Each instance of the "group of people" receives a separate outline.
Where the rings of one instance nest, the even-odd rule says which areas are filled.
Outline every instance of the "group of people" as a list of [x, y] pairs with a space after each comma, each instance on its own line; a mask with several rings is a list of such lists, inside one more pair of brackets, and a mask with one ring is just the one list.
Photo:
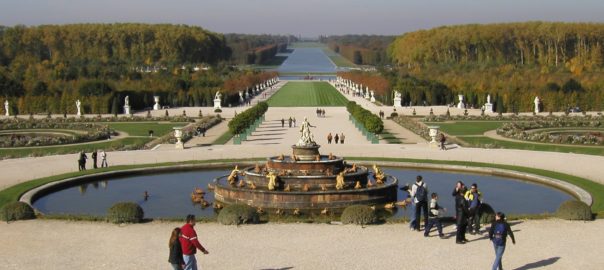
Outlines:
[[[452, 193], [455, 198], [456, 244], [464, 244], [469, 241], [466, 238], [466, 232], [473, 234], [480, 234], [480, 208], [482, 201], [482, 193], [479, 191], [476, 183], [472, 184], [469, 191], [462, 181], [458, 181]], [[432, 227], [436, 227], [440, 238], [444, 238], [440, 217], [446, 209], [442, 208], [438, 203], [438, 193], [433, 193], [429, 196], [427, 185], [423, 180], [422, 176], [418, 175], [415, 182], [411, 187], [405, 186], [402, 189], [408, 192], [411, 200], [410, 208], [414, 210], [410, 223], [410, 229], [420, 231], [420, 217], [423, 213], [424, 221], [424, 236], [428, 237]], [[505, 220], [505, 214], [501, 212], [497, 212], [488, 232], [489, 239], [492, 241], [496, 255], [496, 258], [492, 269], [502, 269], [502, 257], [505, 250], [507, 235], [511, 238], [515, 245], [515, 239], [512, 231], [509, 225]]]
[[317, 117], [325, 117], [325, 110], [320, 108], [318, 108], [317, 107], [316, 112]]
[[344, 133], [341, 133], [340, 135], [337, 133], [336, 132], [334, 137], [330, 132], [327, 136], [327, 140], [328, 144], [331, 144], [333, 139], [334, 143], [335, 141], [335, 144], [341, 143], [339, 144], [344, 144], [345, 138], [345, 137]]
[[197, 263], [195, 255], [197, 250], [199, 250], [204, 254], [210, 254], [200, 243], [198, 239], [197, 234], [194, 228], [196, 224], [195, 215], [187, 215], [186, 222], [182, 227], [173, 229], [169, 242], [169, 262], [172, 266], [174, 270], [197, 270]]
[[[91, 153], [91, 157], [93, 161], [93, 167], [94, 169], [98, 168], [97, 166], [98, 162], [97, 161], [99, 156], [101, 159], [101, 167], [108, 167], [107, 159], [107, 155], [105, 151], [100, 149], [100, 152], [96, 151], [96, 150]], [[88, 158], [85, 152], [81, 151], [79, 155], [78, 162], [78, 167], [79, 171], [87, 170], [86, 169], [86, 163]]]
[[[296, 118], [290, 116], [288, 120], [287, 119], [289, 128], [294, 127], [296, 127]], [[281, 122], [282, 127], [284, 127], [285, 123], [286, 120], [283, 118], [282, 117]]]

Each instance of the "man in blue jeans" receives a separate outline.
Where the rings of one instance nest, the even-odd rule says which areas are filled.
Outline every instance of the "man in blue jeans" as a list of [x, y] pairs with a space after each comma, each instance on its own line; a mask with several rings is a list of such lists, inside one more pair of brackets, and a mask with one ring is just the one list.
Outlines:
[[494, 248], [496, 256], [495, 260], [492, 267], [492, 270], [503, 269], [502, 264], [502, 260], [503, 254], [505, 250], [506, 244], [506, 239], [508, 234], [512, 240], [512, 243], [515, 244], [515, 240], [513, 232], [510, 227], [510, 226], [505, 220], [505, 216], [503, 212], [498, 212], [495, 217], [495, 221], [493, 222], [489, 231], [489, 238], [493, 243]]
[[416, 183], [412, 185], [410, 194], [415, 204], [415, 224], [414, 228], [416, 231], [420, 231], [420, 214], [423, 213], [424, 219], [424, 228], [427, 224], [428, 218], [428, 191], [425, 183], [421, 175], [416, 176]]

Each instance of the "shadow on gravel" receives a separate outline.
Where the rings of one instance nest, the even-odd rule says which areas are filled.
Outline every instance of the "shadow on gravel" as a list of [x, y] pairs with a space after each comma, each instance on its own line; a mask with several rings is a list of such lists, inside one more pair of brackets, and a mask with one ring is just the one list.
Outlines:
[[560, 258], [561, 257], [553, 257], [551, 258], [550, 258], [542, 260], [532, 263], [530, 263], [515, 269], [516, 270], [526, 270], [539, 268], [551, 265], [557, 262]]

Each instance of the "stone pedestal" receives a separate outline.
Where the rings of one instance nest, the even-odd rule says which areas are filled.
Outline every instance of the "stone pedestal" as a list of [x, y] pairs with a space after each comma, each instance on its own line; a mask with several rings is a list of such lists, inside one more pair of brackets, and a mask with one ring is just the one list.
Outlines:
[[402, 107], [401, 102], [402, 104], [402, 99], [399, 97], [395, 97], [394, 100], [394, 107], [396, 108], [400, 108]]
[[174, 127], [174, 137], [175, 137], [177, 141], [175, 144], [175, 148], [178, 149], [184, 149], [184, 144], [182, 141], [182, 127]]
[[459, 101], [458, 106], [457, 104], [457, 108], [461, 109], [465, 109], [465, 105], [463, 101], [464, 96], [462, 95], [458, 95]]
[[214, 99], [214, 109], [221, 109], [221, 99]]
[[493, 110], [493, 104], [491, 103], [487, 103], [483, 106], [485, 106], [485, 113], [491, 113], [495, 112]]
[[293, 153], [299, 160], [304, 161], [310, 161], [315, 160], [316, 155], [320, 155], [319, 151], [320, 145], [303, 146], [293, 145], [292, 144]]
[[429, 130], [429, 136], [431, 137], [431, 141], [429, 143], [431, 147], [437, 147], [439, 146], [439, 142], [436, 139], [439, 130], [439, 126], [428, 126]]
[[160, 103], [159, 105], [160, 97], [158, 96], [154, 96], [154, 99], [155, 103], [153, 107], [153, 110], [159, 110], [160, 108]]
[[129, 115], [131, 114], [131, 110], [129, 109], [131, 109], [129, 105], [125, 105], [127, 106], [124, 106], [124, 113], [125, 115]]

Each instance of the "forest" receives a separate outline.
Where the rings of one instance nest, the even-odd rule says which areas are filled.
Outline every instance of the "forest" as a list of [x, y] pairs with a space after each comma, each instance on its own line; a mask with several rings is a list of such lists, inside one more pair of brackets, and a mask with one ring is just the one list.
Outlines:
[[298, 40], [295, 36], [269, 35], [257, 35], [235, 34], [225, 34], [227, 45], [232, 51], [230, 62], [234, 64], [264, 64], [278, 53], [287, 51], [287, 46], [290, 42], [294, 42]]
[[387, 48], [392, 43], [396, 36], [363, 35], [344, 35], [342, 36], [322, 36], [319, 38], [320, 42], [325, 43], [331, 49], [355, 64], [360, 65], [370, 65], [379, 66], [389, 64], [390, 60], [387, 54]]
[[[208, 31], [200, 27], [181, 25], [119, 24], [75, 24], [71, 25], [55, 25], [0, 27], [0, 95], [10, 100], [12, 114], [49, 113], [75, 113], [75, 100], [82, 100], [84, 113], [120, 113], [124, 95], [130, 95], [131, 106], [136, 110], [152, 107], [154, 95], [160, 95], [163, 105], [174, 106], [210, 106], [215, 92], [221, 90], [227, 97], [225, 102], [238, 102], [238, 91], [246, 89], [223, 89], [226, 81], [244, 78], [239, 87], [250, 87], [275, 74], [236, 70], [231, 65], [233, 53], [241, 54], [238, 47], [232, 49], [223, 35]], [[252, 53], [261, 61], [274, 55], [279, 47], [269, 37], [260, 48], [252, 47]], [[239, 35], [239, 40], [253, 41], [262, 37]]]

